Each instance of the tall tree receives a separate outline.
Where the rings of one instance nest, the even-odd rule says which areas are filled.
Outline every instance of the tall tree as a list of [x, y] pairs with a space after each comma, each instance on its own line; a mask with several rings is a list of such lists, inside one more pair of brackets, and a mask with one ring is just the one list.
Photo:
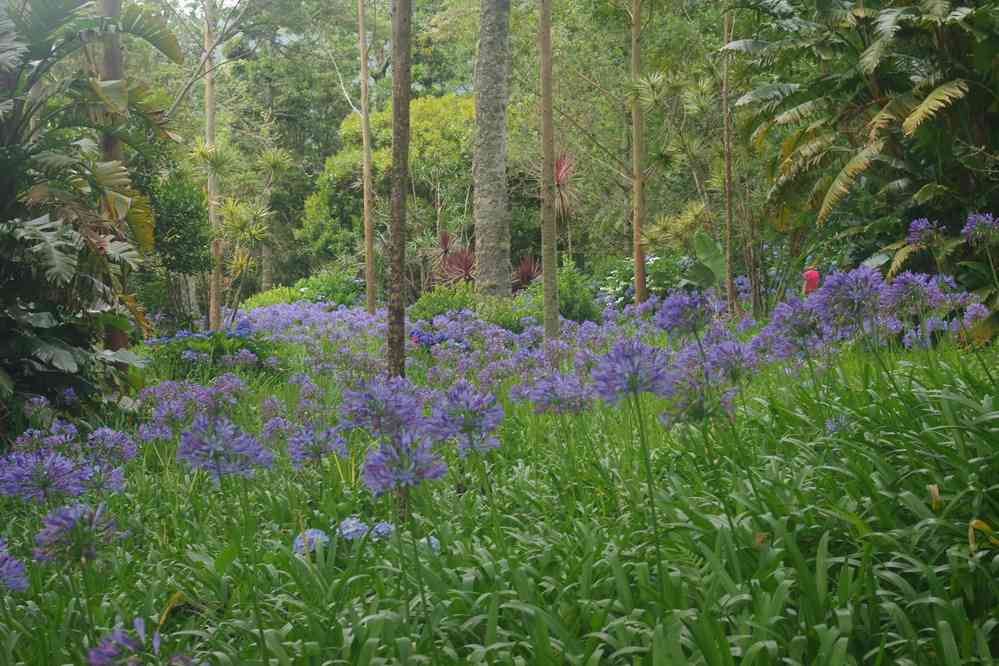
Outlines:
[[366, 30], [365, 0], [357, 0], [359, 53], [360, 59], [360, 108], [362, 139], [363, 224], [364, 228], [365, 256], [366, 307], [368, 312], [374, 314], [376, 306], [376, 284], [374, 258], [374, 233], [372, 216], [373, 210], [372, 165], [369, 92], [369, 63]]
[[[730, 310], [735, 311], [737, 303], [733, 272], [733, 220], [732, 131], [731, 112], [729, 102], [729, 52], [722, 52], [721, 107], [723, 119], [724, 179], [725, 212], [726, 216], [724, 237], [725, 251], [725, 284], [727, 298]], [[723, 21], [723, 43], [728, 44], [732, 41], [733, 17], [730, 12], [726, 12]]]
[[[635, 292], [635, 301], [639, 303], [646, 301], [647, 292], [644, 253], [642, 245], [642, 229], [645, 205], [644, 181], [644, 115], [641, 96], [637, 92], [637, 85], [631, 96], [631, 109], [632, 131], [631, 143], [632, 161], [632, 220]], [[642, 72], [641, 60], [642, 0], [632, 0], [630, 12], [630, 33], [631, 37], [630, 60], [630, 73], [632, 82], [637, 84], [641, 78]]]
[[[207, 175], [207, 202], [210, 226], [214, 234], [211, 246], [212, 265], [209, 288], [209, 326], [211, 330], [219, 330], [222, 324], [221, 302], [223, 259], [222, 234], [218, 212], [218, 197], [217, 174], [214, 168], [209, 168]], [[216, 138], [216, 91], [213, 65], [214, 53], [217, 43], [215, 36], [215, 23], [216, 17], [215, 0], [204, 0], [204, 46], [205, 52], [203, 59], [205, 64], [204, 83], [205, 139], [206, 152], [214, 151]]]
[[481, 0], [478, 58], [475, 73], [475, 93], [476, 131], [473, 149], [474, 209], [477, 268], [475, 285], [480, 293], [507, 296], [511, 294], [510, 219], [507, 179], [507, 108], [509, 92], [509, 0]]
[[[122, 81], [124, 77], [124, 60], [120, 34], [117, 30], [107, 31], [103, 38], [103, 54], [100, 78], [104, 81]], [[102, 152], [104, 161], [122, 161], [122, 143], [113, 130], [109, 129], [104, 132], [102, 138]], [[121, 12], [121, 0], [100, 0], [100, 13], [115, 23], [119, 20]]]
[[541, 136], [543, 157], [541, 179], [542, 216], [541, 221], [543, 288], [543, 321], [545, 338], [551, 341], [558, 337], [559, 330], [559, 314], [556, 246], [557, 236], [555, 213], [554, 169], [555, 165], [553, 108], [552, 54], [551, 31], [551, 0], [540, 0], [539, 34], [541, 105]]
[[392, 161], [391, 221], [389, 233], [389, 284], [387, 358], [389, 376], [403, 376], [405, 372], [405, 292], [406, 199], [408, 190], [408, 176], [411, 69], [411, 34], [412, 12], [411, 0], [394, 0], [392, 19], [392, 73], [393, 79], [392, 110], [393, 128]]

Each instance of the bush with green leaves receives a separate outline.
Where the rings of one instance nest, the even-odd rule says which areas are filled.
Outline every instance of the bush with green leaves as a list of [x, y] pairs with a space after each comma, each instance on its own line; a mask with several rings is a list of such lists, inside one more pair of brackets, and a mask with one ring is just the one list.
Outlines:
[[528, 325], [541, 323], [542, 317], [542, 303], [535, 295], [527, 291], [522, 291], [511, 297], [504, 297], [479, 295], [474, 309], [481, 319], [515, 333], [521, 333]]
[[242, 310], [248, 312], [256, 308], [279, 304], [293, 303], [298, 301], [307, 300], [299, 290], [293, 287], [279, 286], [253, 295], [243, 301], [240, 307]]
[[307, 300], [313, 302], [324, 302], [335, 303], [339, 305], [354, 305], [364, 290], [363, 280], [359, 279], [351, 273], [340, 269], [330, 268], [296, 282], [293, 287], [302, 297], [296, 300]]
[[[686, 276], [686, 272], [693, 259], [675, 248], [663, 247], [646, 255], [646, 275], [647, 287], [650, 293], [660, 295], [680, 286]], [[632, 302], [634, 293], [634, 257], [612, 259], [606, 262], [597, 272], [600, 293], [618, 306]]]
[[[559, 311], [561, 316], [566, 319], [579, 322], [586, 321], [599, 321], [601, 314], [601, 308], [596, 299], [596, 290], [592, 279], [576, 267], [573, 261], [566, 257], [558, 273]], [[543, 280], [535, 280], [527, 290], [539, 303], [543, 296]]]
[[459, 282], [451, 285], [438, 285], [431, 290], [423, 293], [408, 309], [408, 316], [412, 321], [431, 320], [437, 316], [451, 311], [470, 310], [475, 311], [477, 299], [474, 287], [471, 283]]
[[277, 356], [279, 349], [275, 343], [241, 332], [238, 328], [213, 332], [192, 333], [183, 330], [172, 337], [149, 340], [140, 350], [150, 359], [150, 368], [159, 378], [172, 379], [200, 376], [240, 368], [246, 370], [273, 370], [278, 367]]

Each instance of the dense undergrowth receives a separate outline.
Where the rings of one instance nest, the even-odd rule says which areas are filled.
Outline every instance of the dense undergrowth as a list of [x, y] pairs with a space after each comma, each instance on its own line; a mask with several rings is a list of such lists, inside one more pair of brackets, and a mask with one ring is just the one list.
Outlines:
[[[564, 323], [563, 343], [546, 349], [535, 326], [514, 334], [459, 312], [413, 326], [407, 383], [386, 384], [381, 376], [384, 316], [315, 304], [276, 305], [254, 311], [223, 343], [189, 335], [148, 346], [153, 361], [139, 407], [70, 429], [44, 405], [35, 405], [36, 432], [14, 446], [62, 451], [66, 459], [98, 424], [129, 434], [135, 446], [116, 435], [89, 436], [92, 471], [78, 490], [98, 513], [60, 522], [44, 516], [79, 492], [56, 479], [34, 498], [0, 497], [7, 552], [0, 565], [9, 586], [22, 562], [24, 589], [4, 590], [0, 610], [0, 663], [115, 663], [133, 653], [145, 663], [166, 663], [175, 654], [214, 664], [958, 664], [988, 664], [999, 651], [999, 540], [999, 430], [993, 348], [975, 348], [966, 335], [963, 297], [914, 310], [861, 272], [842, 290], [781, 306], [767, 326], [728, 320], [711, 300], [676, 293], [664, 302], [606, 314], [603, 325]], [[424, 450], [408, 438], [409, 476], [373, 455], [395, 429], [419, 433]], [[442, 423], [448, 406], [461, 403], [463, 421], [449, 431]], [[214, 446], [231, 454], [223, 463], [206, 454]], [[0, 483], [5, 495], [17, 495], [9, 474]]]

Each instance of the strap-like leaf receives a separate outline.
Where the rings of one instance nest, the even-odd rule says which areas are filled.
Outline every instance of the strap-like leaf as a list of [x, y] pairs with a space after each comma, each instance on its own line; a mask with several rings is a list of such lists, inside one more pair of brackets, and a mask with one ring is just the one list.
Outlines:
[[857, 177], [870, 166], [873, 161], [874, 156], [881, 152], [884, 146], [884, 140], [879, 140], [866, 146], [853, 156], [842, 169], [833, 181], [826, 193], [821, 207], [817, 217], [817, 223], [821, 225], [825, 222], [838, 202], [847, 195], [856, 181]]

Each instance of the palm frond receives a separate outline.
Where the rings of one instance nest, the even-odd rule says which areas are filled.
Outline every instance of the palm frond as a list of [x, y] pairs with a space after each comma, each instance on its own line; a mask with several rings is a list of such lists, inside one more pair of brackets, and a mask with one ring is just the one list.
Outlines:
[[956, 79], [940, 85], [929, 94], [922, 101], [903, 122], [902, 129], [907, 136], [914, 133], [918, 127], [944, 109], [965, 96], [968, 90], [968, 83], [962, 79]]
[[817, 217], [817, 223], [820, 225], [824, 223], [835, 207], [850, 191], [861, 173], [868, 169], [873, 162], [873, 158], [883, 150], [885, 142], [883, 139], [867, 145], [853, 156], [844, 166], [832, 182], [826, 193]]

